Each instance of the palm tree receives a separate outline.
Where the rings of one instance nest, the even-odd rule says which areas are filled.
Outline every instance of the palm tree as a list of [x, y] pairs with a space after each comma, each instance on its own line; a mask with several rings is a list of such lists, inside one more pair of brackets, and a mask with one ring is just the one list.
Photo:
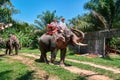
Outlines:
[[76, 27], [74, 28], [79, 29], [86, 32], [89, 31], [93, 30], [91, 26], [94, 24], [90, 23], [89, 19], [90, 21], [90, 15], [88, 14], [86, 14], [83, 16], [78, 15], [77, 17], [73, 18], [70, 20], [69, 19], [69, 23], [72, 27]]
[[19, 11], [15, 9], [11, 2], [9, 1], [11, 0], [0, 0], [0, 22], [8, 23], [14, 21], [12, 19], [12, 15], [15, 14], [19, 13]]
[[6, 3], [11, 3], [10, 0], [0, 0], [0, 7]]
[[[109, 29], [113, 27], [114, 27], [113, 24], [119, 21], [120, 21], [120, 0], [91, 0], [85, 4], [84, 8], [89, 10], [93, 12], [91, 13], [95, 18], [95, 20], [99, 21], [99, 24], [104, 24], [101, 26], [104, 30], [106, 27]], [[102, 27], [103, 25], [104, 27], [105, 28]]]
[[48, 23], [49, 24], [56, 18], [57, 19], [59, 18], [55, 15], [56, 11], [50, 12], [51, 11], [47, 11], [45, 12], [44, 12], [41, 14], [37, 16], [37, 20], [33, 21], [36, 23], [34, 24], [38, 24], [35, 26], [42, 30], [45, 30]]

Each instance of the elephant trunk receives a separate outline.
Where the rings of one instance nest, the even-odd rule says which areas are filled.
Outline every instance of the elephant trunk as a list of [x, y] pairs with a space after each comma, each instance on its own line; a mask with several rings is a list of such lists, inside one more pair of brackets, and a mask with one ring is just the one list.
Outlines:
[[87, 44], [84, 44], [80, 42], [84, 39], [84, 33], [83, 32], [76, 29], [71, 28], [71, 29], [73, 33], [73, 39], [72, 39], [75, 44], [81, 46], [87, 46]]

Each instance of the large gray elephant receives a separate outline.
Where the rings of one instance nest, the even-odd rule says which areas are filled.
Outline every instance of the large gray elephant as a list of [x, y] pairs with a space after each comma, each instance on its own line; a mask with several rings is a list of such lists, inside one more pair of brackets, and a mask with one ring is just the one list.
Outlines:
[[4, 53], [8, 54], [9, 52], [9, 56], [13, 51], [14, 48], [15, 50], [15, 55], [18, 55], [18, 51], [20, 47], [19, 42], [19, 41], [16, 37], [14, 38], [15, 37], [10, 37], [6, 42], [6, 52]]
[[[55, 57], [56, 59], [56, 54], [59, 48], [61, 52], [60, 55], [60, 65], [64, 65], [65, 56], [67, 47], [67, 45], [74, 45], [85, 46], [88, 44], [82, 44], [81, 41], [82, 41], [84, 37], [84, 33], [83, 32], [76, 29], [70, 28], [72, 29], [68, 29], [64, 30], [64, 31], [63, 33], [59, 33], [51, 35], [46, 34], [46, 33], [41, 36], [39, 40], [39, 48], [41, 52], [40, 61], [40, 62], [44, 62], [49, 63], [48, 59], [47, 61], [47, 56], [46, 54], [49, 50], [51, 53], [51, 58], [50, 62], [53, 63], [54, 63]], [[65, 41], [62, 39], [61, 34], [65, 39]]]

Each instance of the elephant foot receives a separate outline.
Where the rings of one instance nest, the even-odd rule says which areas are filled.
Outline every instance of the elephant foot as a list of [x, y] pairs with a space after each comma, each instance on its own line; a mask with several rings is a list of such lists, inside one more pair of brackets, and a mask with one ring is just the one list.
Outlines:
[[9, 56], [14, 56], [11, 54], [9, 54]]
[[48, 64], [53, 65], [55, 64], [50, 62], [50, 63]]
[[50, 64], [49, 63], [48, 59], [47, 61], [45, 61], [46, 64]]
[[14, 54], [17, 55], [18, 55], [18, 53]]
[[49, 61], [47, 60], [45, 61], [45, 60], [41, 58], [40, 57], [39, 62], [45, 62], [47, 64], [49, 64]]
[[45, 62], [44, 59], [39, 59], [39, 62]]
[[65, 64], [60, 64], [61, 67], [65, 67]]
[[52, 58], [50, 61], [51, 64], [54, 64], [55, 58]]
[[59, 65], [63, 67], [66, 65], [62, 62], [61, 61]]

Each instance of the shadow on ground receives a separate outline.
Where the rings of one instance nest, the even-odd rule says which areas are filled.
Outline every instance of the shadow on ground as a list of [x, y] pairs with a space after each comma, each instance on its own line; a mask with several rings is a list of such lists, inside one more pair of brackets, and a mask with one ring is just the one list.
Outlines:
[[15, 79], [18, 80], [32, 80], [33, 76], [33, 73], [34, 75], [35, 71], [28, 71], [28, 72], [19, 78]]

